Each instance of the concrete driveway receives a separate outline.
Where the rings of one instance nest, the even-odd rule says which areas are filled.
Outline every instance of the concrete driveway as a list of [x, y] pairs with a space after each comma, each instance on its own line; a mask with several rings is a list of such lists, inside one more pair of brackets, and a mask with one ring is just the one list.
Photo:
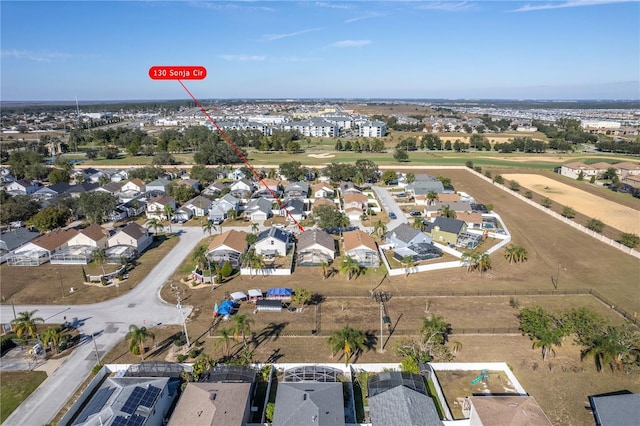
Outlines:
[[409, 223], [404, 213], [397, 204], [390, 193], [384, 188], [377, 186], [372, 186], [372, 188], [379, 200], [383, 209], [387, 212], [387, 214], [392, 212], [396, 214], [396, 219], [391, 219], [387, 225], [387, 229], [390, 230], [396, 227], [402, 223]]

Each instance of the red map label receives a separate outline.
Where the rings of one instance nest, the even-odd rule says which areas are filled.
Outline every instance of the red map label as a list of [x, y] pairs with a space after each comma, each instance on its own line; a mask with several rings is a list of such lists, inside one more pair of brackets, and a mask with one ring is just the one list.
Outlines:
[[201, 66], [152, 66], [149, 70], [149, 77], [154, 80], [201, 80], [207, 77], [207, 71], [205, 67]]

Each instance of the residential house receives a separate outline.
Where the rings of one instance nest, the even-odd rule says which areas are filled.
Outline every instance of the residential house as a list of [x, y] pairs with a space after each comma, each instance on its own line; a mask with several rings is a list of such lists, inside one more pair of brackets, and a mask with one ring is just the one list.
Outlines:
[[135, 196], [145, 192], [146, 190], [146, 185], [140, 178], [135, 178], [130, 181], [123, 184], [121, 190], [121, 192], [133, 194]]
[[121, 246], [129, 246], [134, 248], [139, 253], [141, 253], [149, 247], [153, 241], [153, 236], [150, 234], [148, 229], [133, 222], [118, 230], [115, 234], [108, 238], [107, 245], [108, 247]]
[[77, 234], [67, 241], [67, 246], [88, 246], [103, 249], [107, 247], [107, 242], [108, 236], [106, 230], [97, 224], [92, 224], [84, 229], [78, 230]]
[[168, 426], [215, 426], [219, 425], [232, 426], [243, 426], [249, 422], [251, 413], [251, 399], [253, 388], [253, 384], [244, 382], [238, 383], [202, 382], [198, 383], [190, 382], [185, 387], [168, 422]]
[[234, 180], [232, 181], [237, 181], [245, 178], [245, 175], [243, 170], [242, 167], [238, 167], [226, 175], [228, 177], [226, 178]]
[[[551, 426], [552, 424], [547, 417], [537, 402], [532, 396], [524, 395], [494, 396], [490, 395], [468, 396], [468, 400], [471, 409], [470, 413], [469, 422], [469, 426], [494, 425], [524, 425]], [[612, 425], [633, 424], [631, 423], [611, 423]], [[635, 413], [640, 414], [637, 404]], [[632, 420], [633, 416], [627, 418]], [[639, 418], [635, 416], [635, 421]]]
[[214, 182], [202, 190], [201, 194], [207, 196], [217, 196], [222, 193], [224, 189], [228, 186], [220, 182]]
[[159, 178], [145, 185], [146, 192], [152, 192], [158, 194], [166, 194], [168, 188], [171, 181], [167, 179], [163, 178]]
[[52, 231], [37, 238], [23, 245], [15, 250], [13, 256], [7, 260], [10, 266], [36, 266], [49, 260], [52, 255], [68, 246], [67, 242], [79, 232], [73, 228], [68, 230], [60, 230]]
[[344, 232], [343, 235], [344, 242], [343, 243], [344, 251], [345, 255], [352, 258], [357, 261], [358, 265], [366, 267], [379, 267], [380, 263], [380, 259], [376, 244], [372, 237], [366, 233], [358, 229], [352, 231]]
[[198, 217], [203, 217], [208, 215], [212, 202], [209, 198], [199, 195], [183, 204], [183, 207], [188, 209], [192, 211], [193, 216]]
[[81, 194], [98, 190], [100, 187], [99, 183], [82, 182], [78, 184], [72, 185], [64, 192], [75, 198], [79, 198]]
[[419, 375], [406, 372], [392, 371], [390, 372], [381, 372], [370, 377], [367, 384], [368, 398], [372, 426], [432, 426], [443, 425], [432, 398], [428, 395], [424, 378]]
[[360, 220], [360, 216], [367, 210], [368, 202], [367, 196], [361, 193], [356, 193], [348, 192], [343, 195], [343, 199], [344, 211], [351, 221]]
[[122, 182], [110, 182], [95, 190], [98, 191], [106, 192], [114, 196], [119, 197], [120, 195], [123, 191], [123, 186], [126, 185]]
[[290, 239], [291, 237], [289, 233], [279, 228], [272, 227], [261, 232], [258, 236], [254, 246], [256, 254], [263, 256], [286, 256], [290, 243]]
[[173, 405], [178, 393], [180, 382], [179, 378], [161, 377], [119, 377], [107, 377], [75, 417], [71, 424], [75, 426], [118, 425], [161, 425]]
[[439, 202], [445, 203], [456, 202], [461, 201], [461, 197], [460, 194], [456, 193], [439, 193], [438, 192], [436, 201], [441, 201]]
[[264, 221], [272, 216], [272, 203], [268, 200], [264, 198], [259, 198], [257, 199], [253, 199], [249, 202], [245, 208], [244, 213], [245, 218], [249, 219], [253, 222]]
[[330, 185], [326, 183], [321, 182], [313, 186], [312, 189], [313, 197], [317, 199], [320, 198], [333, 198], [335, 195], [335, 189]]
[[460, 212], [456, 214], [456, 219], [460, 220], [465, 222], [467, 226], [467, 229], [482, 229], [483, 218], [482, 217], [482, 213], [478, 212]]
[[0, 255], [4, 255], [33, 240], [39, 236], [39, 232], [25, 228], [14, 228], [9, 231], [0, 234]]
[[335, 202], [325, 198], [317, 198], [313, 203], [311, 207], [311, 211], [313, 212], [313, 210], [319, 206], [323, 205], [327, 205], [337, 209]]
[[63, 195], [71, 186], [68, 182], [60, 182], [53, 185], [46, 187], [42, 187], [33, 193], [32, 197], [41, 201], [46, 201], [51, 200]]
[[5, 167], [0, 167], [0, 183], [2, 183], [6, 184], [15, 181], [15, 179], [13, 175], [12, 176], [11, 171], [9, 168]]
[[581, 162], [570, 162], [572, 163], [565, 164], [560, 167], [560, 174], [571, 178], [576, 179], [579, 177], [580, 173], [582, 173], [584, 179], [587, 180], [591, 178], [592, 176], [596, 178], [605, 172], [607, 169], [612, 167], [611, 164], [602, 162], [589, 165]]
[[191, 219], [194, 215], [192, 210], [184, 206], [182, 206], [175, 211], [171, 220], [183, 223]]
[[5, 186], [5, 190], [8, 194], [13, 195], [30, 195], [34, 193], [39, 190], [42, 186], [39, 182], [35, 182], [29, 179], [21, 179], [10, 182]]
[[323, 263], [331, 264], [335, 258], [336, 254], [336, 241], [331, 235], [324, 231], [319, 229], [308, 229], [298, 235], [297, 252], [297, 262], [298, 266], [312, 266], [319, 265]]
[[431, 237], [433, 241], [438, 242], [443, 244], [456, 245], [459, 235], [466, 232], [467, 228], [467, 224], [463, 221], [440, 216], [435, 218], [434, 222], [425, 222], [425, 233]]
[[623, 178], [630, 176], [640, 176], [640, 164], [636, 163], [626, 162], [620, 162], [622, 163], [617, 163], [613, 165], [616, 169], [619, 175]]
[[444, 191], [444, 187], [441, 181], [434, 177], [427, 175], [423, 174], [415, 175], [415, 181], [405, 187], [406, 192], [410, 193], [416, 199], [426, 196], [429, 192], [433, 191], [438, 194], [443, 193]]
[[221, 264], [228, 261], [235, 269], [239, 268], [241, 263], [240, 259], [242, 255], [248, 248], [247, 238], [248, 234], [243, 231], [230, 230], [215, 236], [208, 245], [207, 256], [210, 261], [217, 264]]
[[637, 424], [640, 417], [640, 393], [632, 393], [628, 391], [621, 391], [613, 393], [589, 396], [589, 400], [596, 426], [607, 426], [630, 425]]
[[295, 221], [299, 222], [305, 218], [306, 214], [304, 208], [304, 204], [303, 200], [299, 199], [290, 199], [285, 201], [284, 208], [280, 210], [280, 216], [286, 217], [291, 224]]
[[111, 170], [110, 178], [111, 182], [119, 182], [124, 181], [128, 179], [129, 173], [127, 170]]
[[100, 170], [92, 168], [87, 168], [80, 171], [79, 175], [80, 176], [76, 176], [76, 183], [78, 183], [78, 177], [81, 182], [94, 183], [99, 183], [101, 177], [106, 175]]
[[273, 426], [340, 426], [345, 425], [344, 403], [342, 382], [306, 382], [283, 382], [278, 384], [273, 421]]
[[285, 187], [284, 192], [284, 196], [287, 198], [308, 198], [309, 194], [310, 187], [308, 183], [304, 182], [292, 182]]
[[209, 208], [209, 220], [213, 222], [221, 222], [227, 218], [228, 212], [232, 210], [237, 213], [239, 212], [241, 201], [230, 194], [227, 194], [222, 197], [212, 202]]
[[183, 178], [183, 179], [174, 180], [173, 182], [175, 185], [179, 185], [189, 187], [194, 189], [197, 191], [201, 190], [200, 189], [200, 183], [199, 181], [195, 179], [191, 179], [187, 178], [187, 179]]
[[243, 199], [249, 199], [254, 190], [254, 186], [252, 182], [245, 178], [240, 179], [234, 182], [230, 185], [230, 194], [236, 197]]
[[159, 196], [153, 198], [149, 200], [147, 204], [146, 215], [148, 219], [155, 218], [162, 220], [167, 218], [165, 211], [166, 206], [168, 206], [175, 212], [176, 207], [176, 203], [174, 198], [170, 196]]
[[419, 244], [431, 244], [431, 238], [418, 229], [411, 226], [406, 223], [402, 223], [385, 234], [386, 243], [391, 245], [395, 248], [404, 248]]
[[432, 218], [440, 215], [442, 210], [447, 207], [450, 210], [456, 213], [456, 215], [460, 213], [471, 213], [473, 210], [469, 202], [461, 201], [452, 201], [450, 202], [436, 201], [431, 204], [426, 205], [424, 208], [425, 218]]

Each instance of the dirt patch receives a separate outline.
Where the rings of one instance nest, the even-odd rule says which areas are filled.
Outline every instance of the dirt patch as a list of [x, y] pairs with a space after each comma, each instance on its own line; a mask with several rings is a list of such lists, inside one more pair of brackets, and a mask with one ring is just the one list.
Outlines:
[[506, 180], [515, 180], [522, 186], [565, 206], [569, 206], [578, 212], [600, 220], [608, 225], [625, 232], [640, 234], [640, 211], [612, 202], [543, 176], [532, 174], [508, 174], [503, 176]]

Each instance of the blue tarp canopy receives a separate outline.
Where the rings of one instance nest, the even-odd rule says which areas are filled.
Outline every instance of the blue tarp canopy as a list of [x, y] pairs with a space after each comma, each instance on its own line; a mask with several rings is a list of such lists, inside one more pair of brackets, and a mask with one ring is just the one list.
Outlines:
[[271, 296], [276, 297], [291, 297], [292, 293], [292, 289], [288, 288], [272, 288], [267, 291], [267, 297]]
[[234, 302], [232, 301], [223, 301], [220, 305], [218, 311], [218, 315], [226, 315], [231, 314], [234, 308]]

